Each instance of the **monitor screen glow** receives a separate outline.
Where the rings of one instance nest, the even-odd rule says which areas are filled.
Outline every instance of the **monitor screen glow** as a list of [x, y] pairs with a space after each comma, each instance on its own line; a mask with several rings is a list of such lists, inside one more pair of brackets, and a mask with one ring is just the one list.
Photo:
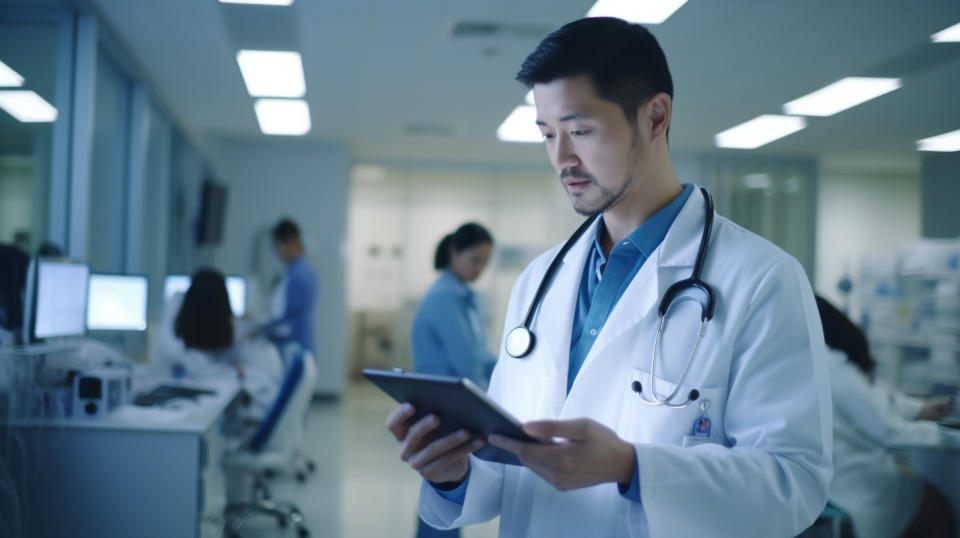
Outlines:
[[[234, 316], [239, 317], [245, 315], [246, 288], [244, 278], [237, 276], [226, 276], [226, 284], [229, 300]], [[165, 280], [164, 285], [164, 301], [167, 302], [177, 293], [184, 293], [188, 290], [191, 281], [191, 277], [187, 275], [168, 275]]]
[[88, 264], [46, 260], [39, 260], [37, 269], [36, 303], [34, 333], [35, 338], [49, 338], [84, 335], [85, 331], [85, 317], [88, 282], [90, 272]]
[[142, 331], [147, 328], [147, 316], [148, 282], [146, 277], [142, 276], [92, 274], [90, 278], [87, 318], [87, 328], [91, 330]]

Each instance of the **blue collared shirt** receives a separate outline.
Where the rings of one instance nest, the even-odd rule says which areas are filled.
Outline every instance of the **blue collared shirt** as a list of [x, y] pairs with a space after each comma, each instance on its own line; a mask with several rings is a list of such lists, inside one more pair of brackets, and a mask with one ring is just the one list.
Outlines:
[[645, 221], [636, 229], [612, 248], [608, 259], [603, 252], [601, 241], [605, 229], [602, 216], [596, 228], [596, 236], [588, 255], [582, 275], [572, 328], [567, 385], [568, 394], [584, 361], [610, 313], [643, 264], [662, 241], [693, 189], [693, 185], [685, 184], [681, 194], [667, 205]]
[[271, 325], [275, 327], [284, 326], [283, 337], [275, 330], [271, 339], [281, 344], [291, 341], [297, 342], [303, 349], [308, 350], [315, 354], [314, 325], [314, 306], [317, 294], [317, 278], [305, 255], [301, 255], [287, 263], [286, 271], [285, 307], [282, 317], [274, 321]]
[[445, 270], [425, 295], [414, 315], [411, 338], [414, 368], [417, 372], [468, 378], [482, 388], [486, 388], [495, 358], [486, 347], [486, 334], [473, 291], [460, 281], [449, 270]]

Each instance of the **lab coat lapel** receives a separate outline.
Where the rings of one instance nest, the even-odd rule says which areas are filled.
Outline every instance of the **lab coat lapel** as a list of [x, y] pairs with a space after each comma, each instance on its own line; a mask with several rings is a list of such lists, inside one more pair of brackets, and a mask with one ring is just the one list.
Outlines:
[[[661, 298], [672, 284], [688, 276], [694, 265], [704, 220], [704, 203], [699, 188], [695, 188], [677, 216], [664, 239], [637, 273], [611, 312], [578, 375], [578, 380], [608, 345], [626, 332], [632, 329], [648, 316], [656, 316]], [[574, 384], [571, 393], [577, 388]]]
[[546, 353], [545, 362], [549, 364], [564, 387], [560, 394], [565, 395], [566, 379], [568, 371], [572, 325], [582, 272], [588, 251], [596, 235], [596, 220], [581, 236], [572, 248], [567, 252], [541, 305], [534, 323], [537, 340], [536, 345], [543, 346]]

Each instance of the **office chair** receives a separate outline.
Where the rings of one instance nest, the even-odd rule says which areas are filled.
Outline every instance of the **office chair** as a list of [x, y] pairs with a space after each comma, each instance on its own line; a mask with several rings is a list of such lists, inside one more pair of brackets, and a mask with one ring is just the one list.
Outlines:
[[301, 537], [309, 536], [309, 531], [304, 524], [303, 516], [298, 507], [291, 503], [274, 501], [262, 481], [265, 471], [290, 470], [295, 465], [294, 454], [302, 447], [303, 439], [304, 417], [311, 403], [317, 374], [313, 356], [308, 352], [297, 352], [288, 359], [282, 385], [267, 414], [249, 439], [239, 449], [227, 452], [224, 463], [228, 470], [252, 474], [254, 482], [249, 501], [229, 504], [227, 508], [227, 536], [235, 537], [244, 524], [258, 513], [275, 517], [281, 528], [293, 524]]

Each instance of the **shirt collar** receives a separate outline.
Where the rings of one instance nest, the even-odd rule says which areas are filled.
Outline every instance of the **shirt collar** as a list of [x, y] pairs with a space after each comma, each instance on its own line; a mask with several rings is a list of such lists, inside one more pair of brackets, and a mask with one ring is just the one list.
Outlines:
[[[622, 246], [638, 250], [645, 258], [649, 258], [655, 249], [660, 245], [693, 189], [693, 184], [683, 184], [683, 191], [667, 205], [645, 221], [616, 246]], [[601, 243], [602, 235], [605, 229], [602, 214], [597, 225], [593, 244], [594, 254], [601, 265], [606, 262]]]

